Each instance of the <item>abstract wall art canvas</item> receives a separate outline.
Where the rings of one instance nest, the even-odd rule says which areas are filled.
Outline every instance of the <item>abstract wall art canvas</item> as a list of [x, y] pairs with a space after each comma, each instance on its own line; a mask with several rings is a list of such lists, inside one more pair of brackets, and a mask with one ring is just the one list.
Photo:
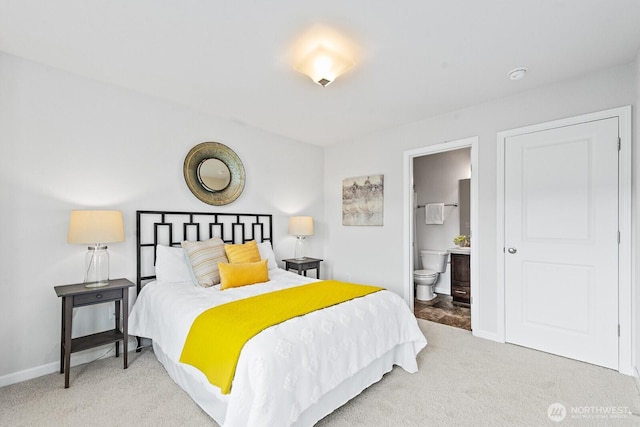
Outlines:
[[342, 186], [342, 223], [346, 226], [383, 226], [384, 182], [384, 175], [371, 175], [344, 179]]

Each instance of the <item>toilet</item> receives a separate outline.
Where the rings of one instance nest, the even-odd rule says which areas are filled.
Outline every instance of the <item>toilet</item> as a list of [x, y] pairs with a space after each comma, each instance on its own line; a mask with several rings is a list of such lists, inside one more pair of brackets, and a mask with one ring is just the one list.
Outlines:
[[429, 301], [433, 299], [437, 296], [434, 291], [439, 275], [446, 271], [446, 267], [448, 256], [448, 251], [432, 250], [420, 250], [420, 256], [423, 269], [414, 271], [414, 282], [416, 286], [415, 298], [421, 301]]

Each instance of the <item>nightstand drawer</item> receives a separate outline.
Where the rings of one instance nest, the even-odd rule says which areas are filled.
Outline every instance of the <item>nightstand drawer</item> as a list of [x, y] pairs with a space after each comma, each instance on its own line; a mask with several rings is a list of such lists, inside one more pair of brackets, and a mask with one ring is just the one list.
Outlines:
[[123, 293], [123, 289], [113, 289], [109, 290], [99, 291], [83, 294], [73, 296], [73, 306], [87, 305], [96, 303], [100, 303], [114, 300], [118, 300], [122, 298]]
[[299, 268], [303, 270], [313, 269], [318, 267], [319, 266], [319, 262], [315, 261], [313, 262], [303, 263], [299, 264]]

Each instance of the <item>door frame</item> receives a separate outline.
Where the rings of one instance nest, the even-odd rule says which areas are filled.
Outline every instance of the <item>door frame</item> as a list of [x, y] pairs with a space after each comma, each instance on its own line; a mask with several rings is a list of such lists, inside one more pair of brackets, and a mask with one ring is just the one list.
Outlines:
[[473, 249], [470, 256], [471, 272], [471, 325], [478, 324], [480, 308], [480, 302], [478, 290], [481, 285], [479, 281], [478, 267], [479, 251], [478, 205], [477, 201], [478, 193], [478, 136], [468, 138], [436, 144], [405, 151], [403, 155], [404, 174], [403, 187], [404, 224], [403, 228], [404, 244], [403, 264], [404, 278], [404, 298], [411, 311], [414, 312], [414, 284], [413, 280], [414, 262], [413, 258], [414, 210], [414, 202], [413, 179], [414, 175], [413, 164], [413, 159], [417, 157], [460, 149], [467, 148], [471, 149], [470, 224], [473, 235]]
[[506, 310], [505, 303], [505, 214], [505, 144], [507, 138], [519, 135], [609, 118], [618, 118], [620, 148], [618, 178], [619, 185], [618, 198], [618, 216], [620, 239], [618, 265], [618, 317], [619, 329], [618, 352], [618, 372], [633, 376], [632, 361], [634, 340], [633, 327], [635, 292], [632, 285], [633, 272], [632, 253], [633, 236], [632, 231], [632, 198], [631, 194], [632, 174], [631, 105], [622, 107], [504, 131], [497, 133], [497, 249], [497, 309], [499, 314], [497, 325], [497, 337], [505, 343]]

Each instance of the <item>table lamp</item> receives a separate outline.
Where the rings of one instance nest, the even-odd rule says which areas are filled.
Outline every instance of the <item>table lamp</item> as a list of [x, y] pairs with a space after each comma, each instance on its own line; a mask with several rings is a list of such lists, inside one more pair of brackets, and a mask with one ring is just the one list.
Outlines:
[[124, 241], [124, 231], [122, 215], [121, 211], [103, 210], [71, 210], [67, 241], [69, 243], [86, 244], [90, 245], [85, 258], [84, 281], [85, 287], [101, 287], [109, 284], [109, 255], [105, 243], [120, 242]]
[[295, 235], [297, 238], [294, 258], [298, 260], [306, 258], [304, 250], [304, 245], [305, 237], [314, 234], [314, 229], [313, 218], [310, 216], [295, 216], [290, 218], [288, 230], [288, 235]]

